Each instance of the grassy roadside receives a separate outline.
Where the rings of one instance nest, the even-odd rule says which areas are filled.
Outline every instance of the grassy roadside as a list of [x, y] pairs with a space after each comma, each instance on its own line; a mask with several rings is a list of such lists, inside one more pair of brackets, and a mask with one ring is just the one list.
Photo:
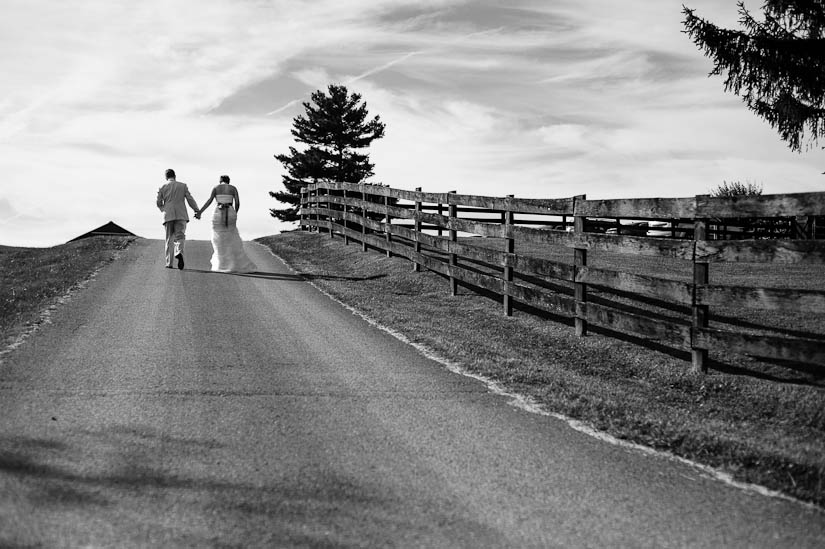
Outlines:
[[42, 311], [78, 284], [85, 280], [101, 265], [114, 259], [116, 252], [125, 248], [134, 241], [134, 237], [94, 237], [49, 248], [31, 248], [0, 246], [0, 340], [0, 349], [8, 344], [28, 326], [38, 321]]
[[583, 421], [617, 437], [670, 452], [727, 471], [737, 480], [756, 483], [825, 507], [825, 387], [799, 381], [780, 382], [714, 371], [705, 376], [690, 375], [687, 363], [670, 355], [599, 335], [576, 338], [568, 322], [546, 320], [520, 312], [509, 318], [502, 315], [499, 303], [464, 290], [451, 298], [445, 280], [432, 272], [412, 273], [409, 261], [361, 251], [360, 245], [344, 246], [342, 240], [296, 231], [259, 239], [292, 266], [339, 299], [438, 354], [540, 402], [546, 409]]

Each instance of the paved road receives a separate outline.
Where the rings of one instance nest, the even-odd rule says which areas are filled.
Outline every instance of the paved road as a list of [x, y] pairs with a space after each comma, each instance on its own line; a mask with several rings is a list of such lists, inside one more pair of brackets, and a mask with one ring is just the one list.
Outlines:
[[825, 514], [796, 503], [747, 492], [705, 477], [687, 465], [602, 442], [570, 428], [564, 422], [519, 410], [475, 381], [451, 372], [345, 310], [296, 277], [259, 245], [246, 244], [263, 274], [243, 276], [207, 272], [211, 248], [208, 242], [189, 242], [187, 271], [163, 269], [161, 241], [139, 241], [117, 262], [104, 269], [92, 285], [55, 313], [52, 322], [0, 364], [0, 547], [704, 547], [822, 547], [825, 543]]

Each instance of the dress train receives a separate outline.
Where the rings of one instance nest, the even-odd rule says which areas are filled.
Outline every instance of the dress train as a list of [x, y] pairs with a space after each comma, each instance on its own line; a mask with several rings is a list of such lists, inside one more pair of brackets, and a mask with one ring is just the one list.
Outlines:
[[243, 243], [237, 229], [237, 213], [232, 205], [219, 205], [215, 210], [212, 221], [213, 229], [211, 242], [213, 247], [213, 253], [211, 259], [211, 270], [221, 272], [252, 272], [256, 270], [256, 266], [249, 258], [244, 250]]

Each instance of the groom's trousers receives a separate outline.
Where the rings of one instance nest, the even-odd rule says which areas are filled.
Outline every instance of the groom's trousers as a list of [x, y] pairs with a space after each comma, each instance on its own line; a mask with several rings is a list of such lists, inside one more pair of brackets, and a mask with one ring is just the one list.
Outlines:
[[165, 254], [166, 266], [174, 266], [173, 261], [175, 256], [183, 253], [185, 238], [185, 232], [188, 221], [182, 220], [173, 220], [164, 223], [166, 232], [165, 247]]

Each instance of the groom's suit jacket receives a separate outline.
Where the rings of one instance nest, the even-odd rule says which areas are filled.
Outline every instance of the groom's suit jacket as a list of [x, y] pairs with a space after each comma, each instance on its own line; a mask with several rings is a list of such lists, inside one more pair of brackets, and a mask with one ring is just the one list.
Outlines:
[[164, 212], [164, 223], [176, 220], [180, 220], [189, 221], [188, 213], [185, 202], [187, 202], [194, 211], [198, 209], [197, 203], [191, 195], [186, 184], [172, 179], [171, 179], [159, 189], [157, 197], [157, 205], [160, 210]]

